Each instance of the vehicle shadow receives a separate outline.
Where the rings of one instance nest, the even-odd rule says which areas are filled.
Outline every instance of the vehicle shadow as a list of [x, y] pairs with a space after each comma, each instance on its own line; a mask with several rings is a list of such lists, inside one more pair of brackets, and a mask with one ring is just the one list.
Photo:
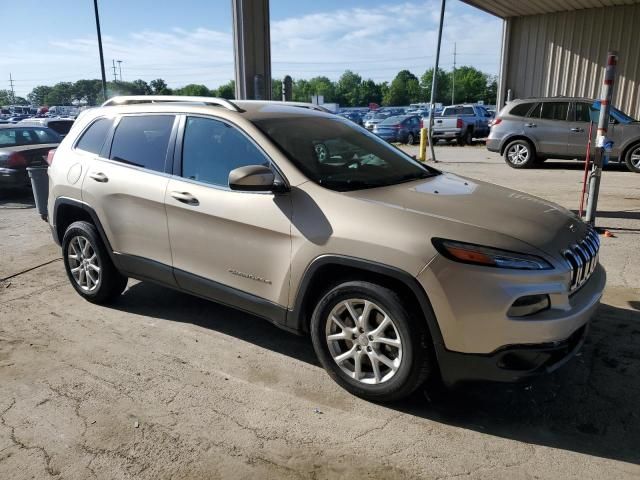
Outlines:
[[[602, 304], [594, 318], [589, 336], [580, 354], [558, 371], [528, 383], [515, 385], [486, 383], [469, 384], [448, 390], [436, 384], [419, 391], [406, 400], [386, 407], [441, 423], [514, 440], [633, 463], [640, 464], [640, 353], [637, 347], [640, 336], [640, 311], [624, 309]], [[141, 281], [131, 286], [111, 307], [127, 312], [172, 321], [189, 323], [216, 331], [310, 364], [318, 365], [310, 340], [283, 331], [261, 319], [205, 300]]]

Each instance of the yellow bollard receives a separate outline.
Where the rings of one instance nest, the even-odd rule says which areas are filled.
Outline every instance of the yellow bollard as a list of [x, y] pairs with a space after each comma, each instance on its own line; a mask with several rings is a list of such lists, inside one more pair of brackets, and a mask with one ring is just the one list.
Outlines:
[[422, 162], [426, 162], [426, 150], [428, 142], [428, 139], [427, 128], [422, 128], [420, 131], [420, 144], [419, 155], [418, 159]]

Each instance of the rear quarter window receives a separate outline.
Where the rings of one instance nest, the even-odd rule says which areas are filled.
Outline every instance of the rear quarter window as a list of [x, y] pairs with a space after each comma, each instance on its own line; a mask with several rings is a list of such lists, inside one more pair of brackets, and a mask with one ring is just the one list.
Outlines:
[[530, 111], [534, 104], [532, 103], [522, 103], [514, 106], [509, 112], [510, 115], [514, 116], [525, 117], [529, 111]]
[[93, 122], [88, 129], [83, 133], [76, 145], [77, 149], [98, 155], [102, 149], [108, 133], [113, 123], [112, 119], [101, 118]]

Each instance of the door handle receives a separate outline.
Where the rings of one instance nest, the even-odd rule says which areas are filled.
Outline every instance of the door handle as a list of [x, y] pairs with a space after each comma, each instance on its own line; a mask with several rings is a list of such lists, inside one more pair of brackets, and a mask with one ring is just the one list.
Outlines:
[[183, 203], [196, 206], [199, 205], [198, 199], [191, 194], [187, 192], [181, 192], [173, 191], [169, 193], [173, 198]]
[[571, 128], [571, 132], [577, 132], [579, 133], [584, 132], [584, 129], [582, 128]]
[[105, 183], [108, 182], [108, 178], [104, 173], [100, 172], [91, 172], [90, 174], [89, 172], [89, 177], [96, 181], [101, 183]]
[[534, 128], [538, 126], [534, 123], [528, 123], [524, 125], [526, 126], [524, 127]]

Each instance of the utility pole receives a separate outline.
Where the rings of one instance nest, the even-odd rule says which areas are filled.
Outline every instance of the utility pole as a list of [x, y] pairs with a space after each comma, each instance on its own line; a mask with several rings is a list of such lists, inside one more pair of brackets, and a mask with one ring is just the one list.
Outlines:
[[437, 162], [433, 145], [432, 130], [433, 130], [434, 118], [435, 101], [437, 89], [437, 76], [439, 65], [443, 25], [446, 4], [446, 0], [441, 0], [441, 8], [439, 25], [438, 34], [437, 49], [434, 69], [433, 74], [431, 94], [428, 125], [428, 132], [430, 152], [431, 159], [433, 162]]
[[14, 105], [15, 105], [15, 97], [14, 82], [12, 78], [12, 74], [10, 72], [9, 76], [9, 80], [11, 92], [11, 104]]
[[599, 119], [596, 140], [596, 149], [593, 165], [589, 177], [589, 190], [586, 215], [585, 221], [595, 227], [595, 222], [598, 198], [603, 165], [603, 157], [605, 154], [606, 143], [608, 143], [607, 132], [609, 121], [609, 114], [615, 77], [618, 56], [616, 51], [610, 51], [607, 56], [607, 62], [601, 94]]
[[453, 55], [454, 59], [453, 63], [452, 82], [452, 96], [451, 105], [455, 104], [455, 82], [456, 68], [456, 64], [457, 50], [456, 52], [457, 43], [454, 43], [454, 51]]
[[120, 82], [124, 81], [123, 80], [122, 75], [122, 67], [121, 69], [122, 60], [116, 60], [116, 61], [118, 64], [119, 68], [119, 72]]
[[106, 101], [107, 99], [107, 93], [106, 78], [104, 62], [101, 33], [97, 0], [94, 0], [94, 8], [96, 25], [99, 50], [99, 54], [101, 70], [102, 84], [103, 96], [103, 100]]
[[114, 83], [118, 81], [117, 76], [116, 70], [115, 61], [116, 60], [112, 59], [112, 67], [113, 71]]

